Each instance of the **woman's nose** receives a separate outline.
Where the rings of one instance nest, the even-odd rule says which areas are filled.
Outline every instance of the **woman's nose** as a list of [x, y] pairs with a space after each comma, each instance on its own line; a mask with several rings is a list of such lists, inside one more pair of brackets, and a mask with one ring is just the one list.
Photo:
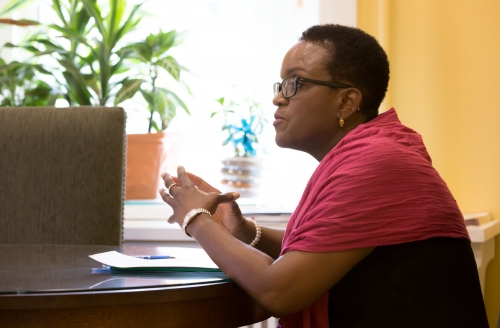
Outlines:
[[288, 103], [288, 99], [283, 96], [283, 92], [281, 91], [279, 91], [274, 97], [272, 103], [276, 106], [284, 105]]

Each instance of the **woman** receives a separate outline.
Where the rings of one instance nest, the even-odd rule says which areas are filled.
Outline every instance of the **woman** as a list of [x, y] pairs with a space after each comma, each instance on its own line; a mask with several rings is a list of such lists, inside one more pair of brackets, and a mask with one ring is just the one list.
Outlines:
[[173, 208], [174, 214], [168, 221], [179, 223], [205, 250], [226, 275], [237, 283], [275, 317], [279, 317], [281, 327], [488, 327], [476, 266], [462, 215], [448, 188], [433, 167], [419, 135], [400, 123], [394, 109], [377, 116], [377, 110], [385, 95], [389, 78], [389, 66], [386, 55], [375, 39], [358, 29], [336, 25], [322, 25], [310, 27], [284, 57], [281, 70], [282, 83], [276, 83], [273, 102], [277, 107], [274, 124], [277, 145], [307, 152], [320, 162], [287, 226], [286, 231], [262, 227], [243, 217], [235, 201], [240, 196], [236, 193], [221, 194], [201, 179], [179, 168], [175, 179], [166, 173], [162, 175], [167, 188], [160, 191], [163, 200]]

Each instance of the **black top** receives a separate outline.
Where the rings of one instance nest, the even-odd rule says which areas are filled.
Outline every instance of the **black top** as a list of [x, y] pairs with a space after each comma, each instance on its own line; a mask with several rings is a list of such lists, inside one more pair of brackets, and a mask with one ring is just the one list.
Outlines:
[[385, 328], [398, 327], [410, 328], [417, 327], [489, 328], [475, 260], [469, 241], [464, 239], [440, 238], [432, 238], [426, 240], [378, 247], [359, 263], [329, 291], [329, 317], [330, 327], [381, 327]]

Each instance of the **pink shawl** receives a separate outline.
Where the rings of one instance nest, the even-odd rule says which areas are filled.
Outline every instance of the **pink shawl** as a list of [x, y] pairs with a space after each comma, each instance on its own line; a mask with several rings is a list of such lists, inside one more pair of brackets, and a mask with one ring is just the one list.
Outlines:
[[[291, 217], [284, 236], [281, 254], [291, 251], [318, 252], [329, 252], [376, 246], [396, 244], [427, 239], [433, 237], [469, 238], [462, 215], [456, 202], [445, 183], [433, 167], [420, 135], [401, 124], [393, 108], [372, 120], [359, 126], [345, 136], [323, 159], [311, 177], [299, 203]], [[314, 328], [328, 327], [328, 292], [303, 311], [280, 319], [281, 328], [295, 327]]]

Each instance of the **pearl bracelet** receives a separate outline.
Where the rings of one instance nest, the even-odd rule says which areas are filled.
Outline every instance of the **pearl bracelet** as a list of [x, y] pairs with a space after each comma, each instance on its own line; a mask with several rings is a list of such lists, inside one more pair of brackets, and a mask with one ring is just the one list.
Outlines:
[[203, 213], [208, 215], [211, 217], [212, 217], [211, 213], [207, 209], [201, 208], [197, 208], [189, 211], [186, 215], [183, 221], [182, 229], [183, 229], [186, 235], [192, 238], [191, 235], [188, 234], [186, 230], [187, 227], [193, 220], [198, 214]]
[[259, 223], [253, 219], [251, 219], [245, 218], [249, 221], [253, 223], [256, 229], [256, 236], [254, 240], [249, 244], [250, 246], [255, 247], [258, 242], [260, 241], [261, 235], [261, 228]]

